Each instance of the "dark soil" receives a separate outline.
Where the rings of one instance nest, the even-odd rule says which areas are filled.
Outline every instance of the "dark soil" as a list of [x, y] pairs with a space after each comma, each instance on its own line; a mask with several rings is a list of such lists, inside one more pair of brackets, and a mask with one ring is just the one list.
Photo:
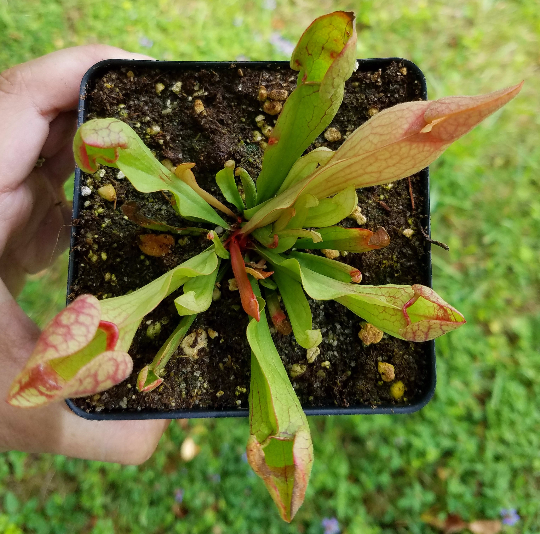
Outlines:
[[[223, 201], [214, 176], [230, 158], [257, 177], [263, 151], [253, 139], [256, 115], [264, 114], [258, 98], [258, 88], [294, 90], [297, 74], [286, 66], [213, 65], [209, 68], [133, 66], [103, 69], [95, 74], [87, 94], [87, 118], [116, 117], [131, 125], [161, 161], [166, 157], [175, 165], [184, 162], [196, 162], [194, 170], [199, 185]], [[167, 365], [165, 382], [156, 391], [140, 394], [134, 385], [140, 368], [149, 363], [179, 321], [173, 302], [178, 293], [172, 295], [143, 320], [129, 352], [134, 359], [134, 372], [128, 380], [102, 394], [75, 401], [76, 405], [89, 412], [200, 409], [247, 409], [250, 374], [250, 351], [245, 335], [248, 317], [242, 310], [238, 291], [230, 291], [227, 280], [233, 276], [231, 271], [221, 280], [221, 298], [206, 312], [199, 315], [192, 327], [218, 332], [196, 361], [175, 355]], [[205, 237], [177, 237], [171, 252], [163, 257], [146, 256], [139, 248], [138, 235], [153, 233], [125, 219], [120, 207], [127, 201], [145, 202], [144, 214], [153, 219], [184, 227], [187, 223], [176, 215], [164, 193], [141, 195], [114, 169], [104, 167], [94, 175], [81, 174], [81, 185], [91, 188], [91, 194], [81, 197], [73, 257], [80, 263], [71, 287], [70, 299], [87, 292], [102, 298], [122, 295], [148, 283], [209, 246]], [[365, 347], [357, 336], [362, 320], [335, 302], [311, 302], [314, 324], [324, 335], [320, 353], [304, 374], [291, 380], [304, 407], [394, 406], [413, 403], [429, 389], [430, 365], [429, 344], [405, 342], [386, 335], [380, 343]], [[427, 227], [425, 188], [426, 178], [411, 178], [415, 208], [413, 212], [408, 181], [358, 190], [359, 204], [367, 219], [366, 228], [386, 227], [392, 243], [384, 249], [363, 254], [350, 254], [339, 259], [360, 269], [365, 284], [428, 284], [427, 259], [428, 248], [418, 226]], [[383, 69], [372, 71], [362, 64], [347, 83], [344, 101], [331, 126], [347, 136], [370, 117], [375, 110], [422, 98], [421, 82], [417, 74], [400, 62], [386, 61]], [[273, 333], [274, 340], [287, 370], [295, 363], [307, 363], [305, 351], [289, 336]], [[382, 381], [376, 367], [379, 360], [394, 364], [396, 379], [405, 383], [406, 393], [399, 403], [390, 396], [390, 384]], [[115, 187], [118, 199], [115, 205], [97, 196], [96, 189], [110, 183]], [[310, 149], [323, 145], [336, 150], [342, 141], [330, 143], [321, 135]], [[195, 99], [203, 101], [204, 113], [194, 113]], [[407, 228], [415, 230], [410, 239], [401, 234]], [[265, 114], [268, 125], [273, 125], [276, 118]], [[357, 226], [353, 220], [346, 219], [344, 226]], [[164, 84], [159, 95], [155, 84]], [[159, 331], [152, 339], [148, 334]]]

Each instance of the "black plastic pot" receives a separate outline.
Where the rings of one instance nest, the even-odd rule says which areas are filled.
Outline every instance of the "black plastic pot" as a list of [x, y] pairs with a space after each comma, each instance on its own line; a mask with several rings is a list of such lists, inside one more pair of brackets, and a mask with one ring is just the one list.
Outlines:
[[[428, 355], [422, 394], [416, 398], [414, 403], [405, 405], [396, 405], [392, 404], [375, 406], [365, 405], [342, 407], [306, 407], [305, 411], [307, 415], [399, 414], [412, 413], [419, 410], [427, 404], [434, 394], [436, 381], [435, 341], [425, 342]], [[146, 61], [106, 60], [98, 63], [88, 70], [81, 83], [78, 116], [78, 126], [85, 122], [88, 113], [87, 100], [89, 89], [95, 79], [111, 68], [147, 65], [153, 69], [182, 70], [210, 69], [216, 71], [229, 69], [233, 66], [242, 67], [243, 63], [236, 62], [166, 62]], [[104, 413], [88, 413], [75, 405], [71, 400], [66, 400], [68, 406], [78, 415], [84, 418], [94, 420], [105, 420], [191, 418], [248, 417], [248, 410], [244, 408], [240, 409], [218, 410], [199, 409], [166, 411], [123, 411]], [[427, 100], [427, 89], [424, 75], [414, 63], [400, 58], [384, 58], [380, 59], [358, 59], [358, 70], [366, 72], [372, 72], [388, 66], [393, 62], [399, 62], [406, 66], [408, 70], [414, 74], [421, 88], [422, 98]], [[429, 171], [427, 167], [418, 174], [426, 200], [420, 214], [426, 231], [429, 236]], [[75, 225], [72, 229], [67, 288], [68, 296], [78, 271], [78, 259], [75, 244]], [[415, 281], [431, 288], [432, 282], [430, 243], [426, 240], [425, 245], [425, 252], [422, 257], [424, 263], [421, 267], [423, 273], [422, 280]], [[75, 180], [73, 206], [73, 220], [78, 219], [81, 203], [81, 171], [77, 168], [75, 172]], [[288, 66], [288, 62], [254, 62], [244, 63], [245, 66], [264, 68], [278, 67], [283, 68]]]

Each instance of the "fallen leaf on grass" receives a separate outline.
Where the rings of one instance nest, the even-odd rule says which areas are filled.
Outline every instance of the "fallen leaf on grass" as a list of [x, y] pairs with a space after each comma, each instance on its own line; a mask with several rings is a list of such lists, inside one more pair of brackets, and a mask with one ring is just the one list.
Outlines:
[[187, 437], [183, 442], [181, 446], [180, 455], [183, 461], [188, 462], [194, 459], [200, 452], [200, 448], [194, 441], [191, 437]]
[[498, 534], [502, 529], [502, 525], [501, 521], [497, 520], [477, 520], [469, 523], [468, 527], [470, 531], [474, 534]]
[[498, 534], [502, 529], [502, 523], [498, 520], [478, 520], [470, 522], [471, 523], [464, 521], [458, 514], [448, 514], [445, 520], [443, 520], [429, 513], [426, 513], [421, 516], [421, 520], [446, 534], [454, 534], [467, 530], [475, 534]]

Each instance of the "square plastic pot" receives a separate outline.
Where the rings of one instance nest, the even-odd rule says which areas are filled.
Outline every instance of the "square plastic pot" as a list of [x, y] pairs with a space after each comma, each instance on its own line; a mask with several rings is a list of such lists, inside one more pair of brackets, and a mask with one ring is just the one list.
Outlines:
[[[105, 60], [95, 65], [87, 71], [81, 83], [78, 116], [78, 127], [85, 122], [88, 112], [89, 92], [94, 80], [113, 68], [149, 66], [153, 69], [162, 69], [166, 71], [180, 71], [204, 69], [218, 71], [245, 66], [269, 69], [275, 67], [283, 69], [289, 66], [288, 62], [170, 62], [111, 60]], [[405, 405], [354, 405], [346, 407], [306, 407], [304, 412], [308, 415], [400, 414], [413, 413], [426, 405], [434, 394], [436, 381], [435, 341], [425, 342], [427, 356], [424, 369], [425, 377], [421, 392], [412, 403]], [[247, 417], [249, 412], [246, 408], [225, 410], [199, 409], [164, 411], [132, 411], [98, 412], [88, 413], [74, 404], [71, 400], [67, 400], [67, 405], [78, 415], [89, 420], [124, 420], [192, 418]], [[358, 70], [365, 72], [374, 72], [387, 67], [393, 62], [399, 62], [405, 65], [408, 71], [414, 74], [416, 83], [420, 84], [422, 98], [427, 100], [427, 93], [425, 77], [419, 68], [412, 62], [400, 58], [358, 59]], [[429, 168], [419, 172], [419, 179], [425, 200], [423, 208], [418, 214], [422, 219], [428, 236], [430, 232], [429, 223]], [[79, 259], [75, 245], [76, 227], [72, 227], [67, 288], [67, 294], [71, 294], [71, 287], [77, 276]], [[426, 239], [424, 253], [419, 260], [421, 264], [422, 279], [415, 282], [431, 287], [432, 279], [430, 244]], [[75, 172], [75, 180], [73, 204], [73, 221], [78, 218], [82, 203], [81, 188], [81, 171], [77, 168]]]

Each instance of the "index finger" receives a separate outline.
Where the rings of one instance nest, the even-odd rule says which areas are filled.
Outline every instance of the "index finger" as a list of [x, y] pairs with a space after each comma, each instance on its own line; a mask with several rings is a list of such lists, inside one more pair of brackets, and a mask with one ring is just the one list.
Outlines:
[[130, 53], [115, 47], [103, 45], [90, 45], [61, 50], [17, 66], [0, 73], [0, 123], [2, 127], [2, 134], [0, 138], [0, 193], [15, 189], [31, 171], [40, 155], [41, 150], [49, 132], [49, 124], [60, 112], [76, 109], [78, 101], [79, 87], [82, 77], [91, 66], [104, 59], [118, 58], [129, 59], [153, 59], [146, 56]]

